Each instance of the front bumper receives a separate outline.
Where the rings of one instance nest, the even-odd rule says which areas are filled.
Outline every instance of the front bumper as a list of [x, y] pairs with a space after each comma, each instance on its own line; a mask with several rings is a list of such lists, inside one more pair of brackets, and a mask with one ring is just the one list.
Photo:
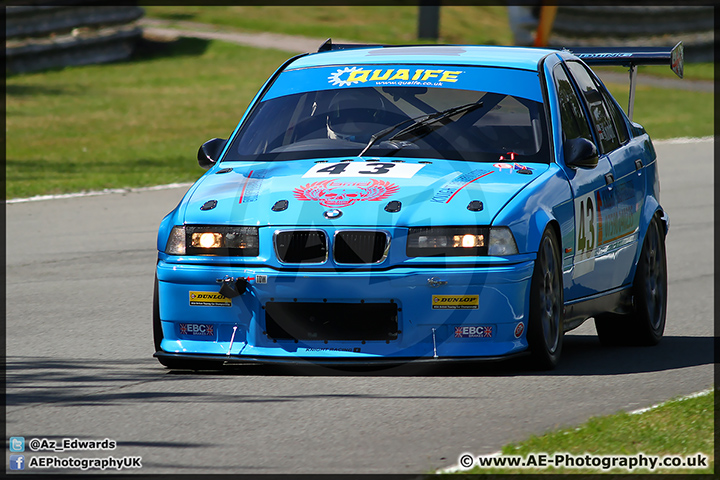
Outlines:
[[[159, 308], [163, 337], [157, 357], [219, 361], [231, 363], [296, 363], [353, 364], [404, 363], [415, 358], [432, 360], [472, 358], [492, 359], [527, 351], [526, 333], [530, 283], [534, 262], [529, 260], [509, 265], [435, 268], [400, 268], [376, 271], [280, 271], [268, 268], [247, 269], [240, 266], [196, 265], [170, 263], [160, 260], [157, 266]], [[291, 334], [279, 334], [267, 312], [277, 305], [287, 305], [291, 310], [294, 303], [305, 313], [299, 331], [292, 331], [293, 318], [285, 319], [283, 326]], [[220, 288], [218, 280], [227, 276], [250, 278], [247, 292], [230, 300], [213, 298]], [[379, 310], [390, 311], [395, 323], [368, 318], [368, 339], [363, 338], [362, 328], [356, 326], [365, 313]], [[333, 323], [327, 327], [311, 328], [314, 304], [321, 311], [331, 311], [334, 318], [319, 318], [320, 323]], [[355, 329], [343, 331], [344, 317], [353, 321]]]

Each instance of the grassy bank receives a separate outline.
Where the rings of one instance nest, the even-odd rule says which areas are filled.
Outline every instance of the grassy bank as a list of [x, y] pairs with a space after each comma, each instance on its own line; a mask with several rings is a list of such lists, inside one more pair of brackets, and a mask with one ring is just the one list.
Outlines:
[[212, 137], [228, 138], [249, 102], [265, 80], [289, 55], [283, 52], [245, 48], [225, 43], [191, 39], [183, 39], [155, 52], [128, 62], [72, 68], [7, 78], [6, 113], [7, 131], [6, 166], [8, 198], [115, 187], [142, 186], [196, 180], [203, 172], [194, 159], [199, 145]]
[[[266, 79], [290, 54], [284, 52], [243, 47], [227, 43], [194, 39], [182, 39], [169, 44], [148, 46], [130, 61], [104, 65], [96, 65], [7, 77], [6, 106], [6, 198], [113, 188], [133, 187], [193, 181], [203, 173], [194, 160], [199, 144], [213, 137], [228, 138], [251, 99]], [[713, 94], [653, 88], [641, 84], [637, 88], [635, 120], [644, 125], [654, 139], [713, 135]], [[609, 84], [622, 106], [627, 104], [627, 84]]]
[[[175, 21], [187, 21], [212, 24], [224, 27], [249, 31], [280, 33], [313, 37], [330, 37], [369, 43], [417, 43], [418, 8], [416, 2], [408, 2], [407, 7], [401, 4], [362, 6], [214, 6], [207, 7], [189, 6], [144, 6], [147, 17]], [[440, 43], [505, 44], [512, 44], [506, 6], [469, 6], [443, 5], [440, 16]]]
[[614, 470], [567, 468], [475, 468], [461, 472], [465, 474], [552, 473], [558, 474], [621, 473], [634, 473], [712, 474], [714, 469], [714, 442], [713, 437], [715, 392], [697, 397], [667, 402], [657, 408], [638, 414], [620, 413], [603, 417], [595, 417], [579, 427], [563, 429], [532, 437], [522, 442], [510, 444], [502, 448], [502, 456], [520, 456], [527, 459], [530, 454], [543, 452], [548, 454], [565, 453], [576, 456], [590, 454], [595, 456], [610, 455], [635, 455], [641, 453], [646, 456], [682, 456], [691, 458], [700, 453], [707, 457], [708, 468], [661, 468], [653, 470], [638, 468], [631, 471], [619, 468]]

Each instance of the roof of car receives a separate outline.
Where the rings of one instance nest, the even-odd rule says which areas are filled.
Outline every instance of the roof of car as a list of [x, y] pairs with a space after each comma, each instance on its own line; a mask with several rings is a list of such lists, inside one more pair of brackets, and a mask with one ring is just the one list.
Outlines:
[[514, 68], [536, 71], [538, 67], [538, 62], [545, 56], [552, 53], [557, 53], [557, 50], [524, 47], [502, 46], [434, 45], [423, 45], [419, 46], [364, 46], [357, 48], [345, 48], [306, 55], [295, 60], [288, 68], [303, 68], [334, 65], [381, 64], [425, 64], [448, 65], [471, 65]]

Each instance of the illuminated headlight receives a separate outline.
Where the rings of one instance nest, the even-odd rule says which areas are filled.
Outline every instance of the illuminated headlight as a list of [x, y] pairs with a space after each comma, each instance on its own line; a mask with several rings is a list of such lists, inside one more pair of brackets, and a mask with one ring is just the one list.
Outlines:
[[509, 255], [517, 253], [517, 248], [511, 232], [507, 227], [481, 227], [470, 226], [466, 227], [431, 227], [409, 228], [406, 252], [409, 257], [452, 256], [475, 256], [498, 255]]
[[207, 255], [230, 256], [259, 256], [259, 248], [258, 229], [254, 227], [224, 226], [204, 226], [188, 225], [186, 226], [175, 226], [170, 233], [165, 252], [174, 255]]

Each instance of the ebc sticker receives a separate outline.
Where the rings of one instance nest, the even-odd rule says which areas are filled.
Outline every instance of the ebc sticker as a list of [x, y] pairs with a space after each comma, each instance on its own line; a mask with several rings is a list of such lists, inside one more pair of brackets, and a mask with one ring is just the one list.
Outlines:
[[347, 177], [360, 177], [379, 176], [395, 178], [412, 178], [426, 164], [399, 163], [379, 162], [341, 162], [337, 163], [319, 163], [315, 165], [303, 175], [303, 178], [311, 178], [324, 177], [328, 178]]
[[432, 309], [478, 309], [479, 301], [479, 295], [432, 295]]
[[189, 291], [189, 301], [191, 306], [213, 306], [230, 307], [232, 304], [232, 299], [216, 292]]
[[493, 334], [493, 327], [490, 325], [465, 325], [461, 326], [454, 326], [454, 338], [491, 338]]
[[318, 201], [323, 207], [334, 208], [340, 208], [350, 206], [360, 201], [378, 201], [386, 199], [399, 191], [399, 186], [383, 180], [372, 179], [366, 182], [356, 181], [327, 180], [310, 183], [294, 189], [294, 195], [297, 200], [306, 201]]
[[439, 203], [448, 203], [457, 193], [468, 185], [492, 173], [492, 171], [476, 169], [456, 177], [451, 181], [442, 186], [429, 201]]
[[179, 323], [180, 330], [180, 334], [184, 335], [197, 336], [214, 336], [214, 325], [210, 324]]

